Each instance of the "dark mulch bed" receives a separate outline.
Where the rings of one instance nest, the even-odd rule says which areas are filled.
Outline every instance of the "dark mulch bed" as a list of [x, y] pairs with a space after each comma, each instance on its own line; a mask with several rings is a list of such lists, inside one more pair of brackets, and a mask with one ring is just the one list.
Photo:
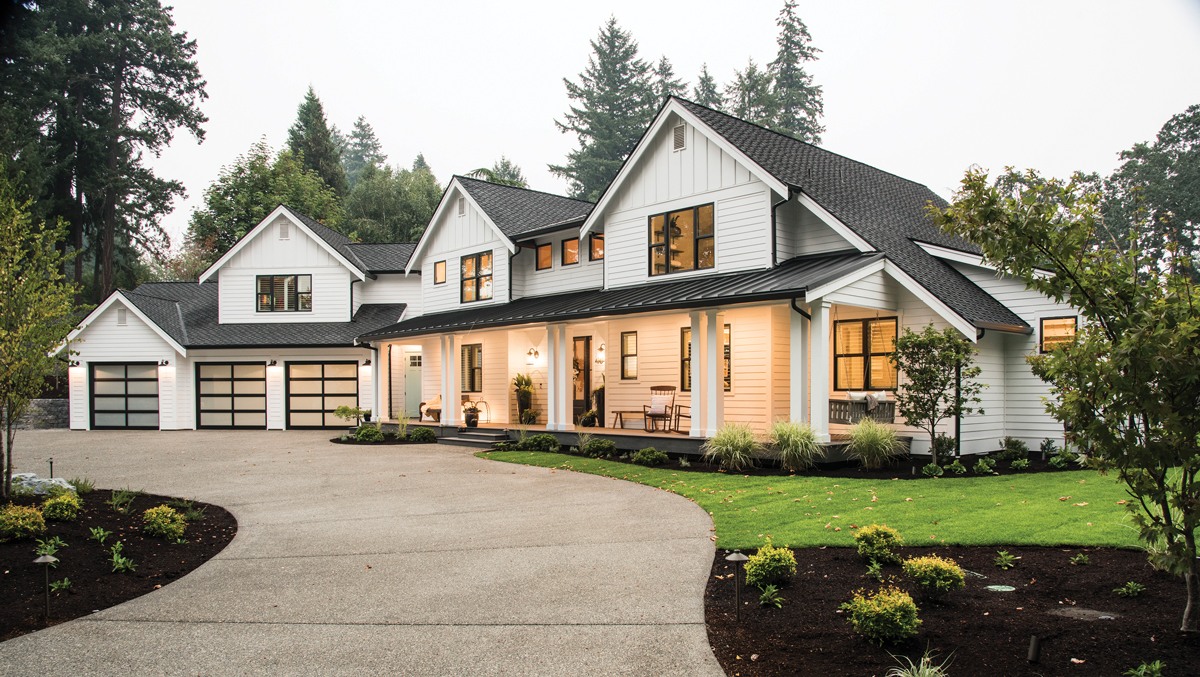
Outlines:
[[339, 438], [331, 438], [330, 442], [336, 444], [363, 446], [390, 446], [399, 445], [422, 444], [421, 442], [417, 442], [411, 441], [406, 438], [402, 439], [396, 438], [386, 438], [382, 441], [376, 442], [361, 442], [353, 439], [343, 440]]
[[[923, 624], [918, 636], [895, 646], [876, 647], [854, 633], [838, 608], [858, 589], [878, 590], [880, 582], [864, 576], [866, 568], [853, 548], [796, 549], [797, 574], [783, 590], [784, 607], [759, 607], [756, 588], [743, 587], [741, 624], [735, 623], [734, 580], [726, 550], [717, 550], [704, 599], [709, 641], [719, 661], [730, 676], [819, 675], [826, 677], [880, 677], [897, 663], [887, 652], [918, 661], [928, 645], [944, 659], [953, 652], [951, 674], [978, 677], [1011, 677], [1053, 675], [1117, 675], [1146, 661], [1163, 660], [1166, 675], [1195, 675], [1200, 657], [1200, 638], [1177, 631], [1187, 598], [1183, 580], [1149, 567], [1143, 552], [1105, 549], [1007, 547], [1008, 552], [1021, 557], [1016, 568], [1004, 572], [993, 564], [998, 547], [903, 548], [902, 557], [934, 554], [956, 560], [964, 569], [983, 574], [986, 579], [967, 576], [967, 589], [951, 593], [941, 604], [921, 600], [895, 564], [883, 570], [916, 598]], [[1138, 597], [1122, 598], [1112, 591], [1131, 580], [1147, 587]], [[1084, 614], [1086, 609], [1108, 613], [1114, 620], [1087, 620], [1048, 613]], [[1043, 642], [1039, 663], [1028, 663], [1027, 654], [1032, 634]], [[1079, 566], [1068, 564], [1069, 557], [1084, 551], [1091, 563]], [[1017, 590], [1008, 593], [986, 591], [985, 585], [1011, 585]]]
[[[45, 622], [45, 574], [42, 565], [33, 564], [37, 544], [33, 539], [0, 543], [0, 641], [9, 639], [116, 605], [147, 593], [189, 573], [222, 550], [236, 536], [237, 522], [229, 512], [218, 506], [197, 502], [194, 507], [205, 509], [203, 520], [189, 523], [185, 536], [187, 543], [179, 544], [143, 535], [141, 515], [147, 509], [169, 503], [172, 497], [145, 495], [135, 498], [128, 515], [118, 514], [106, 503], [112, 495], [110, 490], [97, 490], [81, 496], [85, 505], [75, 522], [48, 522], [43, 540], [58, 536], [69, 545], [55, 555], [61, 561], [49, 573], [51, 582], [69, 578], [72, 584], [67, 592], [51, 593], [49, 623]], [[109, 550], [118, 539], [124, 542], [123, 555], [131, 558], [138, 567], [134, 573], [112, 573]], [[99, 527], [112, 532], [103, 545], [90, 538], [90, 528]], [[18, 497], [13, 502], [20, 505], [33, 505], [40, 501], [34, 498]]]

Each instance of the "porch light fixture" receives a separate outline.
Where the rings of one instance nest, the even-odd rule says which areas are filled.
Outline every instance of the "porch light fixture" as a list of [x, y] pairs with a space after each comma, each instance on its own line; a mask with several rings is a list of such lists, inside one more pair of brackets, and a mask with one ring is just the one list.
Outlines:
[[735, 571], [735, 595], [736, 615], [735, 613], [736, 622], [740, 622], [740, 609], [741, 605], [740, 598], [741, 577], [742, 563], [750, 559], [738, 550], [736, 550], [724, 558], [728, 561], [734, 563]]
[[530, 348], [526, 356], [526, 365], [533, 365], [535, 361], [540, 355], [536, 348]]
[[602, 366], [605, 364], [605, 344], [601, 343], [597, 350], [595, 361], [597, 365]]

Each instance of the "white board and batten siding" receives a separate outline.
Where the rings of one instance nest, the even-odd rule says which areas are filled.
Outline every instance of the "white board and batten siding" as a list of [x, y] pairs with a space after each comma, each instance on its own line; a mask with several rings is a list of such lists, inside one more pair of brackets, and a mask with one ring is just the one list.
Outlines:
[[[219, 321], [223, 324], [323, 322], [347, 322], [351, 316], [351, 272], [321, 245], [282, 216], [249, 242], [218, 270], [219, 290]], [[257, 312], [256, 277], [260, 275], [304, 275], [312, 275], [312, 312]], [[288, 223], [287, 238], [280, 238], [280, 223]]]
[[[690, 125], [685, 126], [685, 149], [673, 151], [673, 129], [681, 120], [674, 117], [663, 126], [618, 188], [603, 217], [606, 252], [606, 286], [612, 288], [698, 275], [764, 268], [769, 265], [770, 253], [769, 226], [772, 191], [747, 168]], [[706, 204], [715, 204], [716, 266], [712, 269], [651, 278], [649, 274], [649, 215]]]
[[403, 303], [407, 304], [404, 314], [405, 319], [421, 316], [422, 301], [421, 296], [421, 275], [415, 274], [406, 276], [402, 274], [380, 274], [374, 279], [368, 279], [354, 284], [352, 312], [357, 312], [361, 304], [386, 304]]
[[[508, 301], [508, 263], [509, 253], [502, 240], [485, 220], [482, 214], [467, 201], [464, 216], [457, 215], [457, 198], [452, 197], [451, 208], [445, 210], [437, 223], [429, 225], [433, 230], [432, 240], [426, 246], [420, 263], [421, 277], [422, 313], [434, 313], [487, 304], [504, 303]], [[461, 257], [491, 251], [493, 259], [492, 299], [462, 304], [460, 300]], [[435, 284], [435, 263], [446, 261], [446, 283]]]
[[795, 198], [790, 201], [776, 208], [777, 257], [780, 262], [796, 256], [811, 255], [844, 251], [852, 251], [856, 248]]
[[552, 253], [552, 268], [536, 270], [537, 257], [535, 248], [521, 248], [512, 260], [514, 298], [548, 295], [590, 289], [601, 289], [604, 281], [604, 259], [590, 261], [590, 243], [588, 237], [579, 242], [579, 263], [563, 265], [562, 256], [562, 241], [577, 238], [579, 229], [574, 228], [535, 238], [535, 245], [550, 244]]

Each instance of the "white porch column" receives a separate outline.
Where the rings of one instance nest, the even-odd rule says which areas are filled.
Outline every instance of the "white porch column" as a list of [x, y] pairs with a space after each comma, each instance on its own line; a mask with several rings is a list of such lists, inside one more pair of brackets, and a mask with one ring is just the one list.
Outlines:
[[689, 437], [703, 437], [705, 428], [703, 426], [705, 403], [702, 397], [702, 373], [701, 366], [703, 361], [701, 350], [701, 338], [703, 329], [701, 321], [701, 311], [693, 311], [689, 313], [690, 322], [691, 344], [690, 377], [691, 387], [690, 428]]
[[442, 405], [441, 424], [445, 426], [457, 426], [459, 422], [459, 413], [461, 406], [461, 386], [458, 375], [459, 371], [458, 364], [459, 356], [454, 335], [450, 334], [441, 337], [441, 374], [442, 378], [441, 387]]
[[808, 415], [806, 403], [808, 391], [809, 361], [809, 338], [806, 325], [810, 324], [805, 318], [793, 309], [790, 313], [790, 406], [789, 415], [791, 420], [797, 422], [810, 420]]
[[724, 399], [723, 376], [723, 328], [719, 321], [717, 309], [705, 310], [705, 338], [704, 342], [705, 358], [704, 388], [703, 393], [705, 400], [705, 434], [709, 437], [714, 436], [724, 421], [723, 409]]
[[810, 395], [811, 407], [809, 420], [820, 441], [829, 441], [829, 380], [831, 355], [830, 346], [830, 332], [829, 313], [832, 303], [816, 299], [810, 303], [812, 320], [810, 324], [811, 358], [811, 390]]
[[555, 325], [556, 356], [559, 361], [555, 371], [557, 395], [556, 406], [559, 416], [559, 424], [556, 430], [565, 431], [574, 430], [572, 401], [574, 392], [573, 384], [572, 352], [568, 343], [566, 324]]
[[559, 363], [557, 356], [557, 325], [547, 325], [547, 377], [546, 430], [557, 430], [559, 419], [557, 411], [558, 395], [558, 384], [557, 371]]

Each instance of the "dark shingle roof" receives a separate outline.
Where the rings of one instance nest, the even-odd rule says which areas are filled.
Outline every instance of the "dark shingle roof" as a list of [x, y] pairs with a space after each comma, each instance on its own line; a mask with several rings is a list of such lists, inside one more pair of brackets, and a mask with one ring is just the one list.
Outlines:
[[504, 234], [512, 240], [553, 226], [580, 223], [589, 215], [593, 207], [593, 203], [528, 189], [507, 186], [461, 176], [455, 176], [472, 198]]
[[351, 260], [361, 264], [366, 271], [377, 274], [384, 273], [396, 273], [403, 272], [415, 248], [416, 243], [397, 243], [379, 244], [354, 243], [343, 245], [342, 250], [350, 253]]
[[782, 183], [800, 189], [961, 316], [977, 326], [1029, 328], [1026, 322], [951, 266], [921, 249], [915, 240], [978, 254], [979, 248], [961, 239], [944, 234], [930, 222], [925, 210], [928, 202], [943, 208], [947, 203], [925, 186], [792, 138], [679, 98], [679, 103]]
[[317, 322], [291, 323], [218, 324], [217, 283], [168, 282], [143, 284], [133, 290], [120, 292], [132, 303], [178, 343], [188, 348], [259, 347], [352, 347], [356, 336], [394, 324], [402, 314], [407, 304], [362, 304], [350, 322], [321, 323]]
[[361, 334], [360, 340], [420, 335], [472, 328], [476, 329], [507, 326], [536, 322], [553, 322], [592, 317], [619, 315], [656, 310], [710, 307], [715, 303], [738, 303], [796, 298], [806, 290], [837, 279], [880, 259], [882, 254], [853, 252], [800, 257], [790, 260], [773, 269], [695, 277], [677, 281], [604, 290], [591, 290], [547, 296], [522, 298], [511, 302], [421, 316], [374, 331]]

